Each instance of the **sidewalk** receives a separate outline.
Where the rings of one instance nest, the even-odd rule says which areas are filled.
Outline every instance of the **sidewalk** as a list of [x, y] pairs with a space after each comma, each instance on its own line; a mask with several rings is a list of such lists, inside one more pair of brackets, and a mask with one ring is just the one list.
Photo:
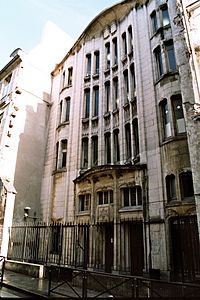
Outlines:
[[[49, 282], [48, 279], [42, 279], [36, 278], [26, 275], [19, 273], [13, 272], [5, 269], [4, 273], [3, 282], [3, 286], [4, 286], [11, 289], [22, 292], [32, 297], [33, 298], [41, 299], [56, 298], [82, 298], [82, 288], [77, 286], [72, 288], [65, 283], [65, 284], [58, 287], [55, 291], [57, 293], [51, 292], [51, 293], [49, 297], [48, 296], [48, 286]], [[87, 290], [87, 297], [89, 298], [93, 298], [97, 296], [98, 292], [91, 290]], [[104, 298], [109, 298], [109, 294], [103, 294], [99, 297]], [[56, 283], [52, 282], [52, 284], [51, 288], [52, 288], [58, 285], [58, 283]]]

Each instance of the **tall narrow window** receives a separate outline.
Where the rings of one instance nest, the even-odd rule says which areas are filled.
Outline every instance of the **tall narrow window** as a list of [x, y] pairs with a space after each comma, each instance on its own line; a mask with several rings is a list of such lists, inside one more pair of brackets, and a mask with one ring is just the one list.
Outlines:
[[73, 69], [71, 66], [68, 70], [68, 86], [71, 86], [72, 85], [72, 81]]
[[60, 101], [59, 110], [59, 123], [62, 123], [62, 118], [63, 104], [63, 100]]
[[126, 158], [127, 160], [131, 158], [131, 134], [130, 125], [129, 123], [125, 125], [125, 131], [126, 147]]
[[164, 71], [163, 66], [162, 56], [161, 52], [161, 48], [159, 47], [158, 47], [154, 50], [156, 61], [157, 67], [157, 71], [159, 78], [162, 74], [163, 76]]
[[114, 38], [113, 41], [113, 65], [117, 65], [118, 63], [118, 51], [117, 38]]
[[133, 101], [135, 94], [136, 85], [135, 72], [135, 67], [133, 62], [130, 67], [130, 77], [131, 82], [130, 84], [131, 94], [131, 98]]
[[176, 62], [174, 50], [173, 42], [172, 40], [165, 43], [166, 53], [167, 51], [168, 66], [169, 70], [176, 70]]
[[187, 198], [195, 197], [194, 196], [194, 191], [193, 186], [192, 173], [188, 171], [189, 172], [184, 172], [180, 174], [179, 175], [180, 184], [181, 192], [182, 199]]
[[166, 183], [167, 199], [168, 201], [175, 200], [176, 200], [176, 190], [175, 177], [172, 173], [171, 175], [167, 175], [166, 178]]
[[95, 67], [94, 74], [99, 74], [100, 62], [100, 55], [99, 51], [95, 51], [94, 56], [95, 54]]
[[119, 94], [118, 87], [118, 79], [116, 76], [113, 80], [113, 109], [117, 109], [119, 106], [119, 96], [118, 92]]
[[124, 58], [127, 54], [127, 44], [126, 33], [125, 31], [122, 35], [122, 42], [123, 52], [123, 56]]
[[92, 165], [94, 166], [98, 165], [98, 136], [93, 136], [92, 139]]
[[158, 28], [157, 17], [156, 15], [156, 11], [153, 11], [151, 15], [152, 30], [153, 34], [154, 33], [156, 32]]
[[82, 141], [82, 162], [81, 166], [84, 168], [87, 168], [88, 166], [88, 138], [83, 138]]
[[3, 86], [4, 85], [2, 96], [2, 98], [8, 94], [9, 94], [9, 93], [11, 89], [11, 84], [12, 86], [11, 82], [12, 74], [11, 74], [5, 78], [4, 82]]
[[111, 64], [110, 49], [110, 43], [106, 43], [105, 47], [106, 55], [106, 69], [109, 69]]
[[67, 140], [65, 139], [58, 142], [57, 141], [56, 148], [56, 169], [59, 169], [66, 168], [67, 156]]
[[89, 118], [90, 114], [90, 90], [88, 89], [86, 90], [85, 91], [85, 113], [84, 117], [87, 118]]
[[126, 70], [123, 72], [124, 82], [124, 103], [127, 103], [129, 99], [128, 100], [129, 92], [129, 81], [128, 74], [128, 70]]
[[139, 153], [139, 140], [138, 125], [138, 119], [134, 119], [132, 123], [133, 129], [133, 141], [134, 157], [136, 157]]
[[99, 87], [97, 86], [96, 87], [95, 86], [93, 91], [94, 95], [94, 99], [93, 110], [93, 116], [98, 116], [99, 112]]
[[63, 71], [62, 76], [62, 82], [61, 87], [64, 88], [65, 86], [65, 71]]
[[175, 128], [176, 134], [178, 134], [185, 133], [186, 131], [184, 116], [183, 111], [181, 95], [175, 95], [171, 97], [173, 109], [174, 116], [175, 122]]
[[165, 4], [162, 8], [161, 6], [162, 18], [162, 25], [165, 26], [169, 25], [170, 23], [169, 15], [167, 6]]
[[107, 81], [105, 84], [105, 112], [109, 112], [110, 110], [110, 81]]
[[110, 133], [106, 133], [105, 136], [105, 156], [106, 162], [107, 164], [111, 163], [111, 138]]
[[86, 55], [86, 76], [90, 76], [91, 74], [91, 54], [90, 53]]
[[67, 97], [65, 100], [65, 107], [66, 105], [65, 110], [65, 122], [69, 122], [70, 112], [70, 97]]
[[67, 157], [67, 140], [62, 140], [61, 143], [61, 166], [62, 168], [66, 167]]
[[118, 163], [120, 160], [120, 153], [119, 138], [119, 130], [117, 129], [113, 131], [114, 135], [114, 163]]
[[164, 138], [167, 138], [171, 136], [172, 134], [171, 127], [170, 116], [168, 106], [167, 99], [165, 99], [161, 102], [160, 107], [161, 105], [161, 109], [163, 124]]
[[128, 50], [130, 54], [133, 50], [133, 37], [132, 28], [131, 24], [128, 28], [128, 47], [129, 49]]

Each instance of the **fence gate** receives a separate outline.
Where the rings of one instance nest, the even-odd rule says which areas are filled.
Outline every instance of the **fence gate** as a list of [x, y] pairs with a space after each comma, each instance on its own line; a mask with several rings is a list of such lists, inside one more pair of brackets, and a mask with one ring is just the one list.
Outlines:
[[173, 218], [171, 221], [171, 235], [172, 257], [172, 268], [173, 270], [172, 275], [172, 279], [175, 280], [188, 281], [192, 281], [197, 280], [200, 275], [200, 248], [198, 231], [197, 222], [196, 216], [189, 216], [187, 217], [183, 217]]

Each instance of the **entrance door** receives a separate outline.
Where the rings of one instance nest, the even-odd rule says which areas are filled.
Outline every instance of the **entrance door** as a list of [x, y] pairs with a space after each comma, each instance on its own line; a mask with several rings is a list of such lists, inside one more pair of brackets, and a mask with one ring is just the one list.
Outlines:
[[111, 223], [109, 223], [105, 225], [105, 272], [111, 273], [110, 272], [112, 271], [113, 261], [113, 224]]
[[200, 275], [200, 249], [198, 232], [197, 221], [195, 216], [188, 217], [184, 217], [174, 218], [171, 222], [171, 232], [172, 254], [172, 258], [173, 280], [192, 281], [196, 279], [196, 275]]
[[131, 275], [139, 275], [137, 276], [143, 275], [144, 261], [144, 256], [143, 237], [143, 227], [142, 223], [137, 223], [131, 222], [129, 226], [130, 230], [130, 262], [131, 266], [130, 267], [131, 271]]

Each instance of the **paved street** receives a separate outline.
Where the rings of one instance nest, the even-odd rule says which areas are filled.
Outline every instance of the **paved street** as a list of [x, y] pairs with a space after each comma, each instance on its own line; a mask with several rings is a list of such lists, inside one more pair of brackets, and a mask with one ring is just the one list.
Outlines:
[[0, 290], [0, 298], [31, 298], [31, 297], [27, 295], [13, 290], [3, 287]]

